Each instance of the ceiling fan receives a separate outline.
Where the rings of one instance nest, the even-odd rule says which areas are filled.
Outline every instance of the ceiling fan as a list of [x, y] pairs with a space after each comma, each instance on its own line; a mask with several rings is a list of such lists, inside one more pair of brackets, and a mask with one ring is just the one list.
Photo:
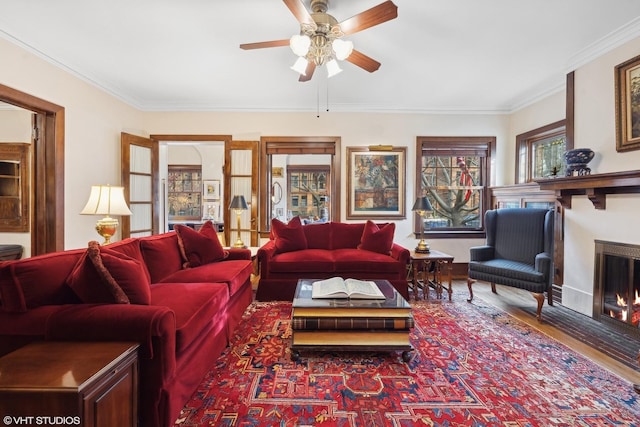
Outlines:
[[286, 39], [252, 43], [241, 44], [240, 48], [246, 50], [276, 47], [289, 46], [299, 58], [291, 68], [300, 74], [299, 81], [310, 81], [317, 66], [326, 65], [329, 77], [342, 71], [336, 60], [345, 60], [369, 72], [377, 71], [381, 64], [375, 60], [357, 50], [353, 49], [353, 42], [341, 40], [344, 35], [349, 35], [397, 18], [397, 6], [389, 0], [340, 22], [327, 13], [329, 0], [311, 0], [311, 13], [307, 9], [301, 0], [282, 0], [300, 23], [300, 33]]

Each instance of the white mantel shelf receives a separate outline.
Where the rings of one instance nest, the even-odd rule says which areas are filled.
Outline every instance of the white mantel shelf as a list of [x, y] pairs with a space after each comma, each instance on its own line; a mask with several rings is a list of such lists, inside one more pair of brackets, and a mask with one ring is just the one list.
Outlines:
[[538, 184], [541, 190], [551, 190], [555, 191], [557, 199], [564, 208], [571, 209], [571, 204], [572, 196], [577, 195], [586, 195], [593, 204], [596, 209], [606, 209], [606, 194], [623, 194], [640, 193], [640, 170], [628, 171], [598, 174], [541, 179], [535, 180]]

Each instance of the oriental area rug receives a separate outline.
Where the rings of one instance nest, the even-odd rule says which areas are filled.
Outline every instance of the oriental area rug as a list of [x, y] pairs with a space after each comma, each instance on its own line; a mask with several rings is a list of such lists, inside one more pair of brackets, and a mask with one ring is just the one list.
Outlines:
[[477, 300], [471, 304], [455, 300], [450, 302], [432, 300], [412, 303], [415, 325], [410, 337], [414, 349], [408, 362], [403, 361], [400, 353], [303, 352], [296, 363], [290, 359], [291, 303], [255, 303], [250, 306], [229, 347], [219, 358], [183, 410], [176, 426], [505, 426], [513, 427], [586, 426], [640, 426], [640, 396], [634, 393], [632, 384], [602, 368], [560, 343], [494, 307]]

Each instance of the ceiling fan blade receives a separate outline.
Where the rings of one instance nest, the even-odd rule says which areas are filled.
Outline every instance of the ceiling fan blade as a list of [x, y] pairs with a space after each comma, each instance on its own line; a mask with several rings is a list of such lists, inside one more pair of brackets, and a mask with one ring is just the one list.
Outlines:
[[358, 14], [339, 23], [340, 28], [345, 35], [352, 34], [396, 18], [397, 16], [397, 6], [390, 0], [388, 0], [372, 8]]
[[349, 57], [345, 60], [371, 73], [377, 71], [381, 65], [381, 63], [362, 53], [354, 49]]
[[312, 77], [316, 68], [316, 64], [312, 61], [309, 61], [307, 65], [306, 72], [305, 70], [306, 75], [300, 75], [299, 80], [301, 82], [305, 82], [311, 80]]
[[314, 23], [313, 19], [301, 0], [283, 0], [286, 5], [300, 23], [312, 24]]
[[289, 46], [290, 41], [287, 39], [283, 40], [278, 40], [261, 42], [241, 44], [239, 48], [246, 50], [266, 48], [275, 47]]

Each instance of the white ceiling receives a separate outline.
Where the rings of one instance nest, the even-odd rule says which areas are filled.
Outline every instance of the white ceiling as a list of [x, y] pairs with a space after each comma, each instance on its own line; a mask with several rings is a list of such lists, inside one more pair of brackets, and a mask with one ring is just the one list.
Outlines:
[[[150, 111], [315, 111], [328, 105], [331, 111], [382, 112], [478, 112], [497, 113], [514, 111], [542, 97], [563, 89], [566, 73], [640, 34], [640, 0], [393, 0], [398, 7], [398, 18], [347, 37], [358, 50], [383, 63], [378, 71], [371, 74], [347, 62], [341, 63], [344, 72], [328, 80], [324, 68], [318, 68], [311, 82], [299, 83], [295, 72], [289, 69], [296, 58], [288, 47], [243, 51], [238, 44], [288, 38], [299, 31], [299, 24], [282, 0], [113, 0], [101, 2], [82, 0], [0, 0], [0, 36], [28, 49], [140, 109]], [[383, 2], [378, 0], [331, 0], [328, 12], [340, 21]]]

